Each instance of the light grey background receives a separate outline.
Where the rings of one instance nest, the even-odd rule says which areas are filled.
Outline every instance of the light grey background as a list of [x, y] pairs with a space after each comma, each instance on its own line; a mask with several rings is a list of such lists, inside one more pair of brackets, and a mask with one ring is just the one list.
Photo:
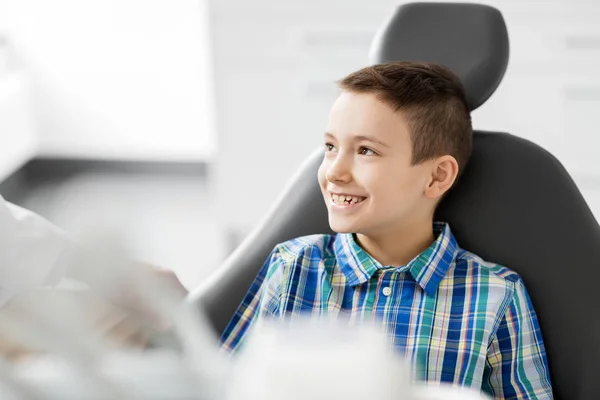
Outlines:
[[[307, 154], [320, 144], [329, 109], [337, 93], [334, 81], [366, 64], [371, 38], [398, 1], [338, 0], [255, 0], [176, 0], [68, 1], [0, 0], [0, 36], [5, 38], [0, 53], [0, 180], [10, 175], [37, 153], [57, 160], [107, 160], [111, 162], [156, 162], [206, 166], [203, 173], [163, 173], [158, 169], [87, 168], [75, 174], [47, 174], [47, 179], [35, 180], [20, 195], [21, 202], [66, 229], [76, 231], [95, 224], [110, 225], [123, 232], [136, 256], [176, 270], [189, 288], [203, 280], [258, 221]], [[579, 0], [494, 0], [485, 3], [498, 7], [506, 17], [511, 43], [509, 70], [497, 93], [473, 115], [475, 128], [504, 130], [539, 143], [557, 156], [571, 172], [595, 214], [600, 216], [600, 139], [597, 134], [600, 112], [600, 2]]]

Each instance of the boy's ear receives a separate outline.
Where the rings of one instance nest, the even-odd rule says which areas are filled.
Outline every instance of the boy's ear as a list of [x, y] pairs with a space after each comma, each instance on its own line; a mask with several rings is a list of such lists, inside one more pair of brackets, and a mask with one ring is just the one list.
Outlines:
[[458, 164], [455, 158], [449, 155], [446, 155], [433, 160], [432, 165], [430, 181], [425, 191], [425, 196], [430, 199], [436, 200], [442, 197], [453, 185], [457, 177], [459, 170]]

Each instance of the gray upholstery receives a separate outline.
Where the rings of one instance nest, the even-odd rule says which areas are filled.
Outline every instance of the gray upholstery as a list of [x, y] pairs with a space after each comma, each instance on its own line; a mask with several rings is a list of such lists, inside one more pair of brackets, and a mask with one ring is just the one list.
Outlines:
[[495, 8], [477, 4], [439, 3], [410, 3], [399, 7], [377, 33], [372, 45], [369, 57], [372, 64], [401, 60], [437, 62], [442, 63], [457, 75], [467, 90], [467, 99], [472, 111], [484, 103], [493, 93], [503, 78], [508, 62], [509, 46], [507, 30], [501, 13]]
[[596, 377], [600, 358], [600, 345], [597, 339], [600, 331], [600, 319], [596, 310], [600, 304], [600, 295], [595, 291], [600, 277], [600, 227], [573, 181], [555, 157], [535, 144], [508, 134], [476, 131], [474, 137], [474, 152], [462, 179], [440, 206], [437, 219], [449, 222], [460, 245], [488, 260], [508, 266], [523, 277], [537, 312], [547, 351], [556, 399], [595, 399], [600, 391], [600, 383]]
[[[600, 325], [597, 309], [600, 297], [596, 292], [600, 276], [600, 228], [574, 183], [560, 163], [550, 154], [538, 146], [510, 134], [475, 131], [473, 157], [461, 180], [440, 205], [437, 219], [449, 222], [460, 245], [488, 260], [503, 264], [521, 274], [528, 288], [538, 314], [547, 349], [556, 399], [594, 399], [600, 392], [600, 379], [596, 378], [600, 356], [600, 345], [597, 339]], [[507, 63], [508, 45], [501, 44], [508, 35], [500, 13], [484, 5], [446, 4], [416, 4], [400, 7], [389, 23], [395, 26], [382, 29], [384, 40], [380, 36], [374, 43], [372, 63], [393, 59], [431, 61], [449, 65], [461, 76], [473, 108], [487, 99], [499, 83]], [[261, 223], [206, 284], [191, 295], [190, 300], [202, 305], [217, 330], [222, 332], [274, 245], [294, 237], [316, 233], [329, 233], [327, 214], [316, 179], [317, 170], [324, 152], [319, 148], [309, 157]], [[458, 29], [453, 42], [438, 42], [418, 34], [423, 26]], [[437, 31], [437, 38], [452, 33]], [[503, 56], [492, 54], [497, 48]], [[493, 48], [481, 48], [483, 42]], [[448, 51], [448, 43], [454, 47]]]

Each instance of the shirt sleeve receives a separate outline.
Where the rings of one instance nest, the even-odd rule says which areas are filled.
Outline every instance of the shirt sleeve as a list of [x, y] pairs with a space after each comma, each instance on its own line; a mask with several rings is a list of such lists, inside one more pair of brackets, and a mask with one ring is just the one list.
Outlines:
[[514, 294], [501, 320], [495, 335], [488, 349], [483, 387], [483, 391], [498, 399], [553, 399], [548, 366], [545, 349], [537, 317], [523, 282], [519, 279], [515, 284]]
[[0, 308], [13, 297], [23, 292], [48, 285], [56, 285], [67, 275], [67, 266], [64, 261], [66, 256], [76, 250], [76, 245], [66, 233], [40, 216], [30, 211], [10, 203], [0, 196]]
[[276, 247], [271, 253], [269, 257], [262, 267], [243, 300], [230, 321], [221, 337], [221, 345], [222, 349], [230, 353], [234, 353], [238, 351], [253, 326], [262, 318], [266, 316], [276, 317], [279, 312], [279, 306], [280, 302], [283, 277], [283, 260], [281, 255]]

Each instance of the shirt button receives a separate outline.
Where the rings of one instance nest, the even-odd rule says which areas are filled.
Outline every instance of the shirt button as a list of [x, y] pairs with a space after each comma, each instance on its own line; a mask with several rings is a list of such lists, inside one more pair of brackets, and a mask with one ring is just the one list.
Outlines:
[[384, 287], [383, 290], [383, 294], [386, 296], [390, 296], [392, 292], [391, 288], [389, 287]]

